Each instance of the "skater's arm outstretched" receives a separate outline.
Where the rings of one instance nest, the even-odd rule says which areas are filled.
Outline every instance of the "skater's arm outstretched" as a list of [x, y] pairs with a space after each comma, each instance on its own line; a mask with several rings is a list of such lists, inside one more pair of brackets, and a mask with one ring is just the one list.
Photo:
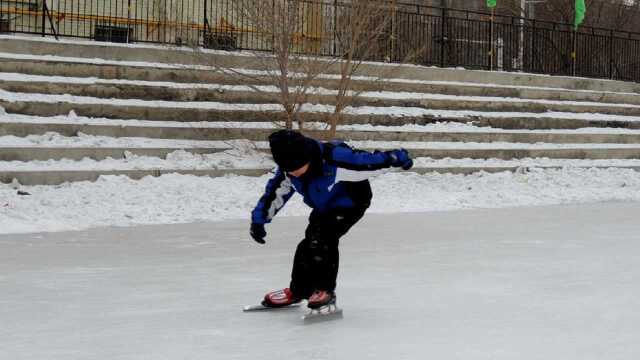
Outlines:
[[278, 168], [274, 177], [268, 181], [265, 191], [252, 212], [251, 236], [259, 243], [264, 244], [264, 239], [266, 232], [264, 229], [264, 225], [270, 222], [280, 209], [282, 208], [295, 192], [290, 180], [281, 169]]
[[387, 151], [374, 151], [373, 153], [361, 150], [354, 149], [343, 143], [336, 142], [323, 145], [328, 147], [325, 151], [326, 160], [334, 163], [338, 168], [336, 174], [336, 182], [341, 181], [362, 181], [379, 174], [392, 167], [398, 167], [408, 171], [413, 166], [413, 162], [407, 150], [403, 149], [399, 149]]

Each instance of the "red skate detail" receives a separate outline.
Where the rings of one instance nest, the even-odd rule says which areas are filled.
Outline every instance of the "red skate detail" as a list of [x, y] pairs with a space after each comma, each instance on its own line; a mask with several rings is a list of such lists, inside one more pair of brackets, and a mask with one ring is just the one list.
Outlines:
[[264, 302], [263, 300], [263, 305], [269, 307], [281, 307], [291, 305], [300, 301], [300, 299], [294, 296], [289, 288], [284, 288], [286, 289], [272, 291], [265, 295]]
[[311, 296], [308, 300], [308, 307], [313, 309], [322, 307], [323, 306], [331, 304], [335, 304], [335, 295], [333, 292], [329, 292], [324, 290], [316, 290]]

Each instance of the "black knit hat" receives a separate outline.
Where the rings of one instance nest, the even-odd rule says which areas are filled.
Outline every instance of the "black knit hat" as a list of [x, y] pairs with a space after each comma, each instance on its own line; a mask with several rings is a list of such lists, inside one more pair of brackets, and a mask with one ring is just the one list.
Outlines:
[[294, 171], [300, 168], [311, 161], [311, 156], [310, 139], [303, 136], [300, 132], [291, 130], [280, 130], [273, 133], [269, 137], [269, 142], [274, 161], [282, 170], [287, 172]]

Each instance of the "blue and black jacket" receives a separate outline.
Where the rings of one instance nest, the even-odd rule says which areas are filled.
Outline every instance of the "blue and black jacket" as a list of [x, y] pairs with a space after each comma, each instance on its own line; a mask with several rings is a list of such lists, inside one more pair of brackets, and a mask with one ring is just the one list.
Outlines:
[[268, 181], [265, 192], [252, 212], [252, 223], [268, 224], [296, 191], [301, 194], [305, 203], [316, 211], [324, 212], [337, 208], [365, 208], [369, 206], [372, 196], [371, 189], [368, 178], [391, 166], [391, 157], [386, 153], [377, 151], [373, 153], [353, 149], [341, 141], [323, 142], [309, 139], [312, 143], [312, 156], [310, 169], [302, 177], [293, 177], [278, 168], [274, 177]]

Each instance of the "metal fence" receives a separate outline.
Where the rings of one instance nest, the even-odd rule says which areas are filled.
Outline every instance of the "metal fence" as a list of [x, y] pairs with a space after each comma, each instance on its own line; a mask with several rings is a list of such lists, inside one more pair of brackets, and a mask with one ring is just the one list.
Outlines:
[[[487, 13], [394, 3], [389, 9], [388, 25], [379, 37], [381, 45], [376, 53], [367, 55], [370, 59], [395, 62], [407, 62], [445, 67], [457, 67], [616, 79], [640, 82], [640, 34], [588, 27], [581, 27], [576, 33], [570, 24], [553, 23], [507, 16], [493, 16]], [[0, 0], [0, 33], [24, 33], [93, 39], [98, 41], [139, 42], [201, 46], [230, 50], [271, 50], [271, 35], [257, 29], [247, 16], [245, 0]], [[336, 44], [336, 38], [350, 5], [336, 0], [310, 0], [301, 2], [296, 38], [299, 51], [329, 56], [341, 56], [341, 49]]]

